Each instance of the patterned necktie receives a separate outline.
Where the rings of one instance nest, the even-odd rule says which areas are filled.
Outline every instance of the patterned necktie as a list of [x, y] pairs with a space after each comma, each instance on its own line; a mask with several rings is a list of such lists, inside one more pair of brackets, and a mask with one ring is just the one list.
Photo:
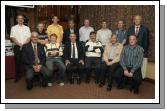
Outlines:
[[137, 25], [135, 35], [137, 36], [139, 31], [139, 27]]
[[71, 49], [73, 49], [72, 58], [75, 58], [75, 50], [74, 43], [72, 44], [73, 48]]
[[35, 60], [35, 64], [38, 64], [39, 62], [38, 53], [37, 49], [37, 45], [35, 43], [34, 45], [34, 52]]

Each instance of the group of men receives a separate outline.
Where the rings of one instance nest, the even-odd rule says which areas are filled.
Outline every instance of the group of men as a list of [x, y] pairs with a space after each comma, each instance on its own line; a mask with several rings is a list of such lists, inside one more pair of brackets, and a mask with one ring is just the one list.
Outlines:
[[20, 78], [19, 72], [21, 63], [23, 63], [25, 68], [25, 73], [27, 85], [27, 89], [30, 90], [33, 88], [33, 79], [35, 75], [41, 75], [43, 87], [52, 86], [54, 80], [53, 76], [55, 73], [58, 74], [58, 82], [60, 86], [64, 86], [65, 78], [64, 74], [67, 74], [67, 79], [72, 85], [74, 82], [73, 76], [74, 72], [77, 74], [77, 84], [81, 84], [85, 77], [85, 82], [89, 83], [92, 77], [91, 75], [94, 68], [95, 82], [99, 87], [103, 87], [107, 80], [107, 89], [109, 92], [112, 88], [112, 84], [115, 79], [118, 89], [122, 89], [125, 85], [127, 80], [131, 81], [130, 86], [130, 91], [137, 93], [139, 92], [139, 85], [141, 84], [142, 78], [141, 68], [144, 57], [147, 57], [148, 47], [148, 29], [140, 23], [142, 19], [138, 14], [134, 18], [134, 25], [126, 31], [124, 28], [124, 21], [119, 19], [118, 24], [118, 29], [112, 32], [111, 30], [107, 28], [107, 22], [105, 21], [102, 22], [102, 28], [96, 32], [95, 32], [93, 27], [91, 27], [88, 19], [84, 19], [84, 25], [78, 31], [75, 27], [74, 21], [69, 21], [69, 28], [63, 30], [62, 26], [58, 24], [59, 20], [57, 16], [53, 16], [52, 21], [54, 22], [48, 26], [46, 31], [43, 23], [38, 23], [37, 30], [30, 32], [30, 28], [23, 24], [24, 20], [24, 16], [18, 14], [17, 19], [18, 24], [12, 27], [10, 37], [14, 44], [15, 61], [16, 65], [16, 71], [15, 82], [18, 82]]

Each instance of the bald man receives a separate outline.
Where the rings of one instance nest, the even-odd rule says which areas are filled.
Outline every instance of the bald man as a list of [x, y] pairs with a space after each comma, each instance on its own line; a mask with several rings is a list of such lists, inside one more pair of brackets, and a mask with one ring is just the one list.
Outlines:
[[31, 39], [30, 37], [31, 41], [30, 42], [24, 45], [23, 44], [22, 52], [23, 62], [25, 65], [25, 70], [27, 86], [27, 90], [31, 90], [33, 87], [33, 78], [35, 75], [36, 74], [41, 74], [42, 76], [42, 86], [45, 87], [46, 87], [47, 83], [47, 81], [46, 81], [50, 74], [49, 73], [45, 66], [44, 67], [45, 63], [46, 55], [44, 50], [44, 46], [39, 43], [38, 42], [38, 33], [36, 32], [32, 32], [31, 35]]

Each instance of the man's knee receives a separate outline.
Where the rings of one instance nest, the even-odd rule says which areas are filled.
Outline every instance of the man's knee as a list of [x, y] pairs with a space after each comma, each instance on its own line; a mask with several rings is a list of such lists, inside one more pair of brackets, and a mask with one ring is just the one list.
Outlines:
[[33, 76], [34, 78], [34, 73], [33, 69], [29, 68], [31, 69], [27, 69], [25, 73], [26, 75], [26, 80], [32, 80]]

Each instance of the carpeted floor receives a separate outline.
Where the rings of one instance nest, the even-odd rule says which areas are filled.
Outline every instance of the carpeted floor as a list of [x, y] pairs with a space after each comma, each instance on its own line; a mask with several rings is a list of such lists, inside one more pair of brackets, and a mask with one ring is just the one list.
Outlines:
[[114, 84], [111, 92], [106, 91], [106, 86], [99, 88], [93, 81], [89, 84], [82, 82], [81, 85], [74, 84], [72, 85], [67, 83], [63, 86], [59, 86], [58, 84], [54, 83], [52, 87], [48, 87], [44, 88], [37, 85], [33, 87], [34, 88], [30, 91], [26, 90], [26, 86], [25, 81], [26, 80], [22, 79], [17, 83], [14, 83], [14, 80], [13, 79], [7, 80], [6, 79], [6, 84], [5, 88], [6, 99], [154, 99], [155, 97], [155, 85], [152, 83], [144, 81], [143, 82], [141, 85], [140, 89], [140, 93], [137, 95], [134, 94], [130, 92], [128, 88], [118, 90]]

